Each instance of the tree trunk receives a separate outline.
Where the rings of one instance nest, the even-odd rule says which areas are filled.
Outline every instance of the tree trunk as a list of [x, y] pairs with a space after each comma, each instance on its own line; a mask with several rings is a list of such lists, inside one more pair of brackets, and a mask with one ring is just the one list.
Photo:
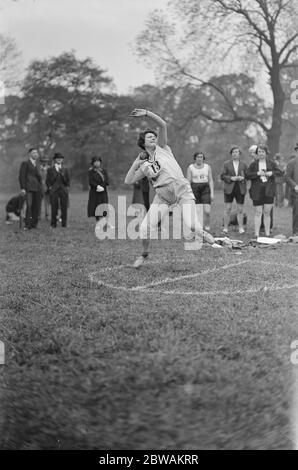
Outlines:
[[272, 123], [271, 127], [267, 133], [267, 141], [270, 153], [272, 157], [279, 152], [280, 140], [282, 132], [282, 117], [285, 100], [285, 95], [282, 88], [280, 78], [280, 72], [279, 65], [277, 64], [271, 68], [273, 69], [270, 74], [271, 80], [271, 85], [273, 97]]

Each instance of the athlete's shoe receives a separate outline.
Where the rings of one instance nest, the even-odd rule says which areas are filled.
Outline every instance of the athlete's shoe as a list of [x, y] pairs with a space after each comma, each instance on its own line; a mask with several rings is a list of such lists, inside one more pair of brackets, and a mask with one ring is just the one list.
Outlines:
[[239, 234], [241, 234], [245, 233], [245, 232], [244, 228], [239, 228]]
[[219, 244], [215, 243], [210, 246], [213, 248], [217, 248], [215, 249], [219, 248], [223, 248], [223, 246]]
[[138, 257], [135, 261], [133, 265], [134, 268], [138, 269], [145, 261], [147, 259], [148, 255], [142, 255]]
[[209, 232], [205, 231], [203, 231], [203, 240], [207, 243], [213, 245], [215, 243], [215, 239], [214, 238]]

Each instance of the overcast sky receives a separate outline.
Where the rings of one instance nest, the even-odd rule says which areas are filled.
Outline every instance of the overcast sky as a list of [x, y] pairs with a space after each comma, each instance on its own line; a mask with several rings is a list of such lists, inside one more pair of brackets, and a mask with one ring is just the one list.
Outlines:
[[113, 78], [119, 93], [125, 93], [132, 87], [148, 82], [153, 83], [155, 79], [153, 73], [140, 64], [132, 52], [129, 44], [134, 42], [136, 36], [143, 28], [145, 20], [151, 10], [166, 7], [168, 0], [17, 0], [0, 0], [0, 32], [12, 36], [16, 41], [19, 48], [23, 55], [24, 67], [32, 60], [36, 58], [43, 58], [53, 55], [57, 55], [64, 51], [75, 49], [79, 58], [92, 57], [100, 67], [107, 70], [109, 75]]

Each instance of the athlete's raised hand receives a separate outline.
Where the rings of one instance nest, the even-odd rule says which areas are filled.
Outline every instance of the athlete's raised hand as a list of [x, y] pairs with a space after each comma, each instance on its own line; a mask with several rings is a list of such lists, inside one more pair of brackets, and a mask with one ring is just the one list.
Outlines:
[[147, 110], [145, 109], [139, 109], [135, 108], [135, 109], [131, 111], [130, 116], [133, 117], [139, 117], [146, 116], [147, 114]]

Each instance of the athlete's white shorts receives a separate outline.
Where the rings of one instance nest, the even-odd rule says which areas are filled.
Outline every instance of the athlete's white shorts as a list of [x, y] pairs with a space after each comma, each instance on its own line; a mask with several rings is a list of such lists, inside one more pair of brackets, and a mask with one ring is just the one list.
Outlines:
[[202, 234], [202, 226], [199, 221], [197, 215], [195, 202], [195, 198], [188, 180], [185, 179], [180, 181], [176, 180], [167, 184], [164, 186], [155, 188], [156, 194], [148, 212], [142, 222], [140, 228], [140, 238], [143, 239], [151, 238], [152, 234], [155, 234], [159, 221], [162, 220], [169, 210], [170, 206], [177, 204], [180, 206], [183, 220], [187, 228], [195, 233]]

